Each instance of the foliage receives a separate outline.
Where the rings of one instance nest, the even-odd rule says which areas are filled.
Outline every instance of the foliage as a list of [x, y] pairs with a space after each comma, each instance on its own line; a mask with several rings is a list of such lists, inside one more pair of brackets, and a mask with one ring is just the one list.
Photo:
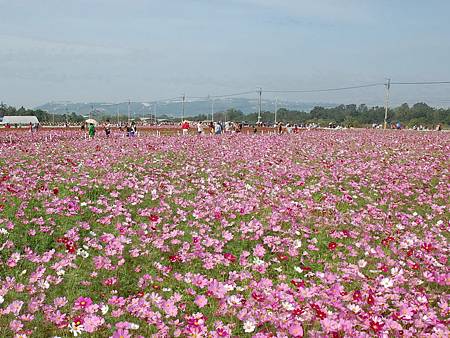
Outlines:
[[[313, 108], [310, 112], [291, 110], [284, 108], [278, 109], [277, 114], [277, 122], [300, 124], [311, 123], [318, 123], [324, 126], [330, 123], [335, 123], [340, 125], [357, 127], [384, 123], [385, 108], [377, 106], [372, 107], [368, 107], [364, 103], [358, 106], [354, 104], [348, 104], [329, 108], [317, 106]], [[388, 122], [393, 123], [400, 122], [405, 125], [411, 126], [415, 125], [432, 126], [439, 124], [446, 126], [450, 126], [450, 109], [436, 108], [431, 107], [424, 103], [417, 103], [410, 107], [406, 103], [388, 111]], [[237, 122], [246, 121], [252, 123], [257, 122], [258, 113], [244, 114], [241, 110], [230, 109], [224, 112], [215, 113], [213, 118], [217, 121], [233, 121]], [[273, 123], [275, 119], [274, 112], [264, 111], [261, 113], [262, 121], [268, 123]], [[192, 117], [193, 120], [200, 120], [205, 119], [205, 115]]]
[[287, 337], [449, 337], [448, 210], [448, 155], [450, 151], [450, 134], [433, 132], [358, 130], [333, 131], [313, 130], [298, 134], [264, 135], [181, 136], [124, 138], [114, 133], [108, 138], [98, 135], [92, 139], [84, 139], [80, 131], [44, 131], [37, 133], [20, 133], [12, 142], [0, 132], [0, 337], [129, 337]]
[[14, 107], [2, 104], [0, 107], [0, 117], [7, 116], [36, 116], [40, 123], [44, 123], [55, 122], [55, 123], [68, 122], [75, 123], [84, 121], [86, 119], [84, 117], [73, 112], [65, 114], [52, 114], [48, 112], [39, 109], [35, 110], [31, 109], [25, 109], [23, 106], [18, 109]]

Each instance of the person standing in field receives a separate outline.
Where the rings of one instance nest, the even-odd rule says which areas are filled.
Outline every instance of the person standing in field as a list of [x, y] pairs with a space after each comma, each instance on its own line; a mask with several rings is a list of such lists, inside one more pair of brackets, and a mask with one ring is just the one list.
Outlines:
[[187, 135], [190, 127], [189, 124], [189, 123], [186, 119], [182, 124], [181, 126], [183, 135]]
[[215, 133], [216, 135], [220, 135], [222, 131], [222, 126], [220, 125], [221, 124], [216, 122], [215, 125]]
[[283, 128], [282, 124], [283, 123], [279, 122], [277, 128], [277, 130], [278, 134], [282, 134]]
[[202, 122], [198, 122], [197, 127], [197, 131], [198, 135], [201, 135], [203, 132], [203, 126]]
[[95, 127], [93, 123], [90, 123], [89, 128], [89, 138], [94, 138], [95, 134]]
[[110, 135], [111, 131], [111, 126], [109, 120], [107, 120], [106, 123], [105, 128], [104, 128], [107, 139]]

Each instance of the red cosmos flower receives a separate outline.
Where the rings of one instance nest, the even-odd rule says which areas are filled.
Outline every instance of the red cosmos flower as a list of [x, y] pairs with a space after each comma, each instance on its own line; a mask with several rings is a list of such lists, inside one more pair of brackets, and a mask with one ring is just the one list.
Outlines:
[[233, 263], [234, 262], [236, 261], [236, 256], [232, 255], [234, 254], [229, 253], [225, 253], [223, 254], [224, 258]]
[[293, 316], [297, 316], [301, 315], [304, 311], [302, 308], [297, 308], [293, 310], [292, 313]]
[[423, 246], [422, 247], [425, 251], [430, 252], [433, 250], [433, 247], [431, 243], [425, 243], [421, 245]]
[[389, 267], [383, 264], [380, 268], [381, 271], [387, 273], [389, 271]]
[[56, 241], [56, 242], [61, 243], [67, 243], [68, 239], [64, 237], [60, 237], [62, 238], [58, 238]]
[[152, 286], [154, 290], [159, 290], [161, 287], [159, 285], [155, 284]]
[[329, 242], [328, 247], [329, 250], [335, 250], [337, 246], [337, 243], [335, 242]]
[[298, 288], [302, 287], [306, 286], [305, 285], [304, 281], [301, 281], [291, 280], [291, 283]]
[[375, 300], [373, 296], [371, 295], [373, 294], [369, 294], [367, 298], [367, 302], [369, 305], [373, 305], [375, 304]]
[[355, 292], [354, 290], [353, 296], [353, 300], [356, 301], [360, 301], [362, 300], [362, 296], [361, 291], [357, 290]]
[[285, 261], [289, 260], [289, 256], [283, 254], [279, 254], [278, 257], [279, 260], [281, 261]]
[[419, 264], [417, 263], [415, 263], [411, 265], [411, 268], [414, 270], [419, 270], [420, 268]]
[[56, 195], [58, 195], [59, 191], [59, 190], [56, 186], [53, 190], [53, 194]]
[[159, 216], [154, 214], [151, 214], [149, 217], [150, 221], [155, 222], [157, 222], [159, 220]]
[[80, 326], [81, 325], [85, 322], [84, 321], [81, 317], [75, 317], [73, 321], [76, 326]]
[[3, 182], [7, 181], [10, 177], [9, 175], [3, 175], [0, 179], [0, 183]]
[[326, 318], [327, 318], [327, 314], [324, 312], [320, 310], [316, 310], [316, 314], [319, 319], [322, 320]]
[[381, 323], [374, 321], [371, 320], [370, 322], [370, 326], [373, 331], [377, 333], [381, 331], [383, 329], [384, 323]]
[[303, 266], [300, 268], [304, 271], [310, 271], [313, 269], [311, 267], [307, 266]]
[[256, 301], [261, 302], [265, 300], [265, 296], [259, 293], [255, 292], [254, 293], [253, 291], [252, 296]]
[[174, 263], [179, 262], [181, 261], [181, 257], [178, 255], [173, 255], [169, 256], [169, 258], [170, 262]]
[[401, 317], [400, 312], [396, 311], [398, 312], [394, 312], [392, 315], [392, 319], [396, 321], [400, 319], [401, 319], [402, 315]]
[[220, 328], [217, 328], [216, 332], [218, 336], [222, 337], [226, 337], [228, 336], [228, 332], [224, 329], [219, 327]]
[[95, 151], [100, 151], [101, 149], [101, 148], [98, 144], [95, 149], [97, 150]]
[[407, 256], [410, 257], [413, 255], [414, 251], [413, 249], [409, 249], [407, 252]]
[[72, 254], [76, 252], [76, 248], [75, 246], [67, 245], [66, 246], [66, 250], [70, 253]]
[[222, 214], [219, 210], [219, 212], [215, 212], [214, 214], [214, 218], [217, 220], [220, 220], [222, 218]]

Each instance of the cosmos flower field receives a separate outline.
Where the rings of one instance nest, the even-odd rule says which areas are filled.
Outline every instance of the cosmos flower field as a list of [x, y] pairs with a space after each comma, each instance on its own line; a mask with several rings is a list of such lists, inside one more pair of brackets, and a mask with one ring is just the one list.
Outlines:
[[449, 337], [449, 195], [450, 133], [394, 131], [317, 131], [288, 135], [177, 136], [126, 138], [114, 134], [109, 140], [100, 135], [93, 140], [86, 140], [78, 132], [48, 132], [15, 134], [12, 139], [5, 133], [0, 134], [0, 337], [383, 337]]

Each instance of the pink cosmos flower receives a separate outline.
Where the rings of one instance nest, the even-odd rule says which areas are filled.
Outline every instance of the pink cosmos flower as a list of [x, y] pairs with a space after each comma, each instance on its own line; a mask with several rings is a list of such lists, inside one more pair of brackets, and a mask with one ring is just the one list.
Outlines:
[[79, 297], [75, 302], [75, 304], [74, 309], [79, 310], [79, 309], [83, 309], [93, 304], [91, 298], [87, 297]]
[[208, 302], [207, 298], [203, 295], [200, 295], [196, 297], [194, 303], [195, 301], [195, 303], [199, 308], [203, 308]]
[[290, 334], [294, 337], [303, 337], [303, 329], [301, 325], [299, 324], [292, 324], [289, 328], [289, 334]]
[[128, 330], [126, 329], [121, 329], [123, 328], [116, 330], [113, 335], [112, 338], [131, 338], [131, 335], [130, 335]]

